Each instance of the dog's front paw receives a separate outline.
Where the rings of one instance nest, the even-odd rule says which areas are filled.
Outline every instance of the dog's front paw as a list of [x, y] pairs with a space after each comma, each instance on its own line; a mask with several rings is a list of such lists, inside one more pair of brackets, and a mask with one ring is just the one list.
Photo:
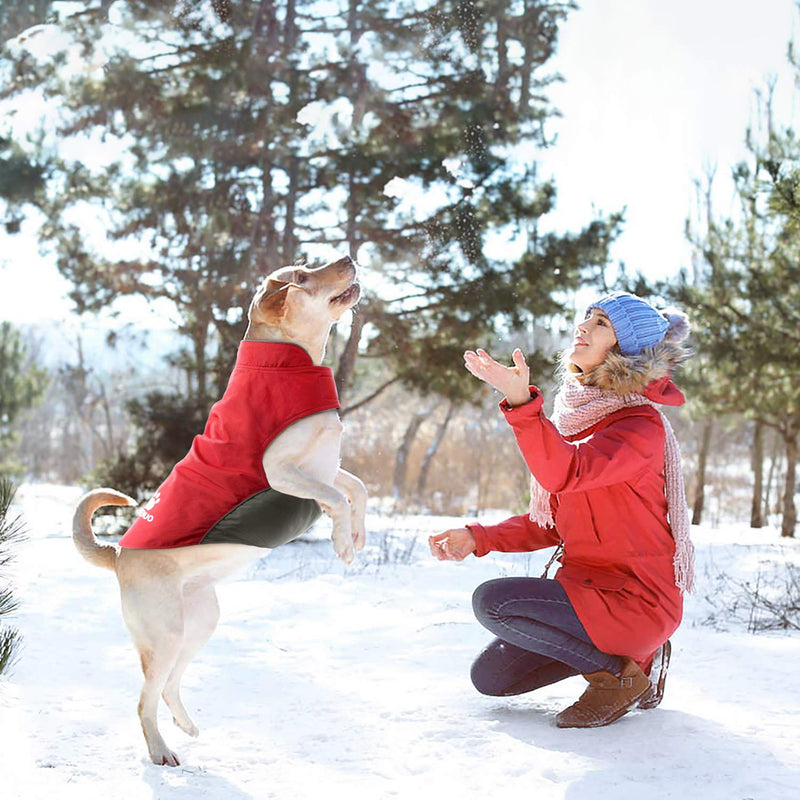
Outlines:
[[191, 719], [187, 716], [180, 718], [177, 716], [173, 717], [174, 724], [190, 737], [197, 738], [200, 732], [198, 728]]

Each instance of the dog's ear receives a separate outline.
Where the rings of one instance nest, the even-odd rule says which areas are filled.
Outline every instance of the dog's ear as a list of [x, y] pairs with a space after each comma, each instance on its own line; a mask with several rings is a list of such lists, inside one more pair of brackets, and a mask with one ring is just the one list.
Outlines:
[[267, 278], [261, 285], [256, 293], [250, 306], [249, 317], [252, 322], [274, 324], [284, 315], [286, 298], [288, 288], [293, 284], [289, 281]]

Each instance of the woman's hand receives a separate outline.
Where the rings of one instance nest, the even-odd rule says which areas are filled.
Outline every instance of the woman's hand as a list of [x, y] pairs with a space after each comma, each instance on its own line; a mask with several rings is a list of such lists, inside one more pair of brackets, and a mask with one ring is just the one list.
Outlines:
[[507, 367], [494, 360], [482, 348], [475, 351], [466, 351], [464, 355], [465, 365], [469, 372], [505, 395], [506, 400], [510, 406], [517, 406], [522, 405], [530, 400], [529, 384], [530, 380], [530, 372], [521, 349], [517, 348], [512, 354], [513, 366]]
[[446, 531], [440, 534], [429, 537], [429, 544], [432, 554], [440, 560], [448, 560], [461, 561], [468, 555], [474, 552], [476, 545], [475, 537], [468, 528], [460, 528]]

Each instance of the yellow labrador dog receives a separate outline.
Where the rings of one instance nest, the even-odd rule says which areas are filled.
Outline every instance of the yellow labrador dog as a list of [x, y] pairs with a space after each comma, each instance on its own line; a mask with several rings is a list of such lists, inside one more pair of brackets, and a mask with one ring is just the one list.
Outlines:
[[[333, 520], [333, 549], [346, 564], [364, 547], [366, 490], [361, 480], [339, 467], [342, 428], [331, 371], [321, 366], [330, 328], [361, 296], [354, 262], [347, 257], [318, 268], [284, 267], [269, 275], [258, 289], [248, 311], [248, 325], [226, 394], [213, 408], [203, 436], [196, 437], [191, 449], [144, 508], [119, 545], [97, 542], [91, 527], [92, 514], [100, 507], [134, 505], [133, 499], [111, 489], [96, 489], [79, 500], [73, 519], [73, 538], [79, 552], [92, 563], [115, 571], [120, 587], [123, 616], [141, 659], [144, 680], [138, 711], [150, 757], [155, 764], [177, 766], [180, 760], [163, 739], [156, 723], [159, 700], [162, 695], [178, 727], [193, 737], [199, 732], [180, 699], [180, 682], [186, 666], [214, 631], [220, 614], [214, 583], [265, 554], [265, 549], [302, 532], [322, 508]], [[295, 525], [294, 532], [277, 539], [270, 534], [272, 516]], [[265, 423], [272, 405], [279, 406], [283, 415], [276, 423]], [[248, 528], [268, 531], [249, 539], [241, 532]], [[235, 416], [235, 426], [226, 421], [225, 413]]]

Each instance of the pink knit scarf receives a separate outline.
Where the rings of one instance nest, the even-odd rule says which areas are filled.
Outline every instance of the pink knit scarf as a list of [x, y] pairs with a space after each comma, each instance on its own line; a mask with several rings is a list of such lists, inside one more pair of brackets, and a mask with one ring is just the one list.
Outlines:
[[[684, 592], [692, 592], [694, 584], [694, 548], [689, 535], [690, 527], [681, 462], [680, 449], [672, 427], [667, 418], [653, 402], [639, 393], [617, 394], [592, 386], [587, 386], [568, 378], [563, 384], [556, 398], [552, 420], [558, 431], [564, 436], [572, 437], [591, 427], [609, 415], [623, 408], [641, 405], [651, 405], [659, 411], [665, 431], [665, 494], [667, 501], [668, 519], [675, 546], [674, 564], [676, 585]], [[546, 527], [555, 527], [550, 504], [550, 494], [531, 476], [530, 520]]]

